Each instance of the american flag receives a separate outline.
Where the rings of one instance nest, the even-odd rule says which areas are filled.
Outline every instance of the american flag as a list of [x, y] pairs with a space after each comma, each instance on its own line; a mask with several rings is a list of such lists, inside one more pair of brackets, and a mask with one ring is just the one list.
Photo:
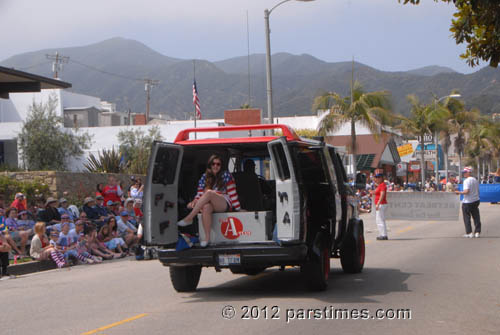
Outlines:
[[193, 103], [195, 106], [196, 113], [196, 117], [197, 119], [201, 119], [201, 114], [199, 101], [197, 89], [196, 85], [196, 81], [194, 81], [193, 86]]

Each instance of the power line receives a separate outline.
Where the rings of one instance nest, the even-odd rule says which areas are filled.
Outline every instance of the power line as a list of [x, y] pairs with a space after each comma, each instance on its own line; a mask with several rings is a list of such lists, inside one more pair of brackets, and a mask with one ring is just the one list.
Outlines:
[[113, 76], [124, 79], [135, 81], [143, 81], [143, 79], [126, 76], [119, 74], [114, 73], [100, 69], [90, 65], [85, 64], [79, 61], [72, 59], [71, 58], [70, 62], [75, 63], [79, 65], [83, 66], [90, 69], [107, 75]]
[[19, 68], [19, 70], [24, 70], [22, 71], [26, 70], [40, 66], [45, 65], [52, 62], [53, 61], [46, 61], [44, 62], [43, 62], [29, 66], [25, 67]]

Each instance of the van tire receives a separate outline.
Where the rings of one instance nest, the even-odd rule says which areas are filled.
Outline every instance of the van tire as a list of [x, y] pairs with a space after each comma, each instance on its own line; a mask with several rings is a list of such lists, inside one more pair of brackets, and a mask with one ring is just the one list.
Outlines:
[[308, 262], [301, 266], [301, 271], [303, 275], [304, 275], [310, 289], [316, 291], [323, 291], [327, 289], [330, 270], [330, 255], [331, 251], [328, 244], [321, 249], [321, 255], [319, 256], [313, 253], [312, 253]]
[[359, 222], [352, 227], [352, 233], [347, 236], [340, 251], [340, 257], [342, 268], [345, 273], [360, 273], [364, 267], [365, 257], [365, 243], [363, 231], [363, 223]]
[[170, 276], [172, 284], [174, 288], [177, 292], [192, 292], [196, 290], [201, 274], [202, 267], [199, 265], [182, 266], [178, 266], [170, 265]]

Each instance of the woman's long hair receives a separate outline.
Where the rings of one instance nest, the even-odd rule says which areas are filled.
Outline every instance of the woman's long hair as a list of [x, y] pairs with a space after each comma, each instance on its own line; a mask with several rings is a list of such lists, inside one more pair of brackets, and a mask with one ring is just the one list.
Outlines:
[[[216, 188], [219, 190], [223, 188], [224, 184], [224, 182], [222, 176], [223, 172], [222, 163], [222, 159], [219, 155], [215, 154], [211, 156], [210, 157], [207, 164], [207, 168], [205, 173], [206, 179], [206, 186], [208, 189], [212, 189]], [[215, 160], [218, 159], [221, 163], [221, 168], [217, 174], [215, 175], [212, 173], [212, 169], [211, 169], [213, 161]]]
[[[109, 228], [109, 233], [116, 231], [117, 231], [117, 225], [116, 218], [112, 216], [111, 216], [108, 221], [107, 223]], [[113, 226], [111, 228], [111, 222], [114, 222]]]

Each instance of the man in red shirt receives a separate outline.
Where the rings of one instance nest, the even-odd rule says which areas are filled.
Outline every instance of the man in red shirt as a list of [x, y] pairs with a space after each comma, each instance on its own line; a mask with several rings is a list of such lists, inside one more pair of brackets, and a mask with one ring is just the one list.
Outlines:
[[18, 193], [15, 195], [15, 199], [12, 203], [10, 207], [14, 207], [18, 210], [18, 214], [19, 213], [26, 210], [26, 207], [24, 199], [24, 195], [22, 193]]
[[377, 185], [375, 192], [375, 200], [376, 218], [376, 222], [379, 233], [377, 240], [388, 240], [387, 234], [387, 230], [385, 218], [385, 213], [387, 206], [387, 202], [386, 198], [387, 194], [387, 186], [384, 181], [384, 176], [381, 172], [375, 175], [375, 182]]
[[109, 201], [116, 202], [120, 202], [121, 204], [121, 196], [123, 193], [115, 177], [113, 176], [109, 176], [108, 179], [108, 183], [104, 188], [102, 194], [104, 197], [104, 203], [108, 204], [106, 203]]

